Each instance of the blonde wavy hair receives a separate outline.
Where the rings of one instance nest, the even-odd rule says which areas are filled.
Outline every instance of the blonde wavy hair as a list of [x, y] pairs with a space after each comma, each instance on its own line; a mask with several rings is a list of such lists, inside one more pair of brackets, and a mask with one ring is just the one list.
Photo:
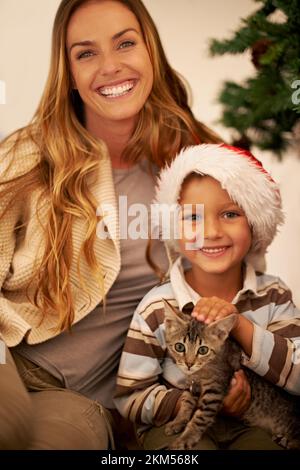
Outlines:
[[[45, 249], [41, 264], [35, 274], [36, 291], [32, 302], [42, 310], [44, 316], [50, 312], [58, 312], [58, 331], [63, 331], [71, 327], [74, 319], [74, 309], [69, 275], [72, 259], [72, 225], [74, 218], [79, 217], [87, 221], [87, 230], [79, 258], [83, 254], [89, 266], [99, 280], [99, 286], [104, 294], [102, 270], [97, 263], [93, 248], [97, 227], [96, 203], [89, 189], [88, 179], [97, 173], [106, 149], [104, 143], [97, 140], [86, 131], [84, 124], [84, 107], [77, 90], [72, 90], [72, 81], [66, 44], [67, 29], [71, 17], [78, 8], [92, 0], [62, 0], [55, 18], [52, 36], [52, 46], [50, 70], [42, 98], [30, 124], [16, 133], [17, 137], [10, 152], [16, 151], [25, 139], [29, 138], [36, 144], [40, 157], [40, 163], [24, 176], [16, 178], [1, 185], [0, 198], [11, 194], [11, 205], [16, 201], [15, 196], [22, 190], [22, 194], [31, 192], [35, 186], [42, 188], [40, 202], [46, 195], [50, 205], [48, 222], [42, 221], [45, 228]], [[220, 142], [219, 138], [204, 125], [195, 119], [189, 106], [187, 88], [180, 77], [169, 65], [154, 23], [142, 2], [138, 0], [115, 0], [124, 5], [133, 12], [139, 22], [153, 67], [154, 77], [153, 89], [140, 114], [137, 126], [128, 144], [123, 156], [127, 161], [136, 162], [145, 156], [159, 167], [163, 166], [173, 158], [182, 147], [201, 142]], [[79, 259], [77, 269], [80, 280]]]

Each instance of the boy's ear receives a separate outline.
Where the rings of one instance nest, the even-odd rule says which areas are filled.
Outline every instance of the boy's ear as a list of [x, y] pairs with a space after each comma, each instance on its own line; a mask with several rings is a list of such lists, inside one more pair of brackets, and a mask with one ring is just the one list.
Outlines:
[[219, 320], [215, 321], [207, 326], [206, 331], [213, 336], [214, 336], [223, 341], [229, 336], [230, 332], [235, 325], [237, 321], [237, 314], [232, 314], [230, 315], [225, 317]]

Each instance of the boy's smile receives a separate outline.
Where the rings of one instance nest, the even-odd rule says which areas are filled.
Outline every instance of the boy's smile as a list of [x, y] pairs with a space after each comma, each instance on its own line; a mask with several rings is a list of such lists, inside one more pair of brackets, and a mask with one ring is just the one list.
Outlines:
[[228, 246], [220, 247], [209, 247], [207, 246], [200, 249], [200, 251], [206, 256], [215, 258], [224, 254], [227, 249], [229, 248]]
[[210, 274], [228, 274], [233, 271], [241, 270], [242, 263], [250, 248], [252, 240], [251, 231], [246, 217], [242, 209], [230, 199], [228, 192], [223, 189], [218, 181], [208, 176], [197, 176], [189, 178], [183, 185], [180, 200], [180, 205], [190, 204], [189, 205], [204, 204], [204, 220], [198, 220], [196, 215], [193, 220], [193, 232], [196, 236], [197, 231], [204, 222], [204, 241], [203, 246], [193, 250], [187, 248], [189, 243], [194, 240], [186, 237], [186, 233], [182, 232], [182, 237], [179, 241], [180, 251], [192, 264], [192, 270], [198, 273], [197, 278], [200, 273], [206, 276]]

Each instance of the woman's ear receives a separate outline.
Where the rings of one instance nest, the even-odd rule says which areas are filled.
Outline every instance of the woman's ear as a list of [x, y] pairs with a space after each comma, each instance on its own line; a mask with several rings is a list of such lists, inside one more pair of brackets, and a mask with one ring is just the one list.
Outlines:
[[71, 74], [71, 86], [72, 90], [77, 90], [76, 82], [75, 81], [73, 76]]

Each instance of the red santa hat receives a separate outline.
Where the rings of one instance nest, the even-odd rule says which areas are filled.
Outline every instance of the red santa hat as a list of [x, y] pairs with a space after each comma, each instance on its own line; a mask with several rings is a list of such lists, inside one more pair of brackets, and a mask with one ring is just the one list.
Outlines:
[[[156, 189], [155, 203], [173, 206], [178, 202], [183, 181], [191, 173], [210, 176], [220, 182], [222, 188], [226, 190], [233, 201], [242, 208], [252, 229], [252, 245], [246, 259], [251, 262], [256, 270], [264, 270], [263, 258], [267, 248], [276, 234], [278, 225], [283, 223], [284, 218], [281, 206], [281, 196], [277, 185], [262, 165], [250, 152], [224, 144], [202, 144], [183, 149], [170, 165], [161, 171]], [[168, 249], [177, 251], [177, 244], [175, 239], [165, 240]]]

